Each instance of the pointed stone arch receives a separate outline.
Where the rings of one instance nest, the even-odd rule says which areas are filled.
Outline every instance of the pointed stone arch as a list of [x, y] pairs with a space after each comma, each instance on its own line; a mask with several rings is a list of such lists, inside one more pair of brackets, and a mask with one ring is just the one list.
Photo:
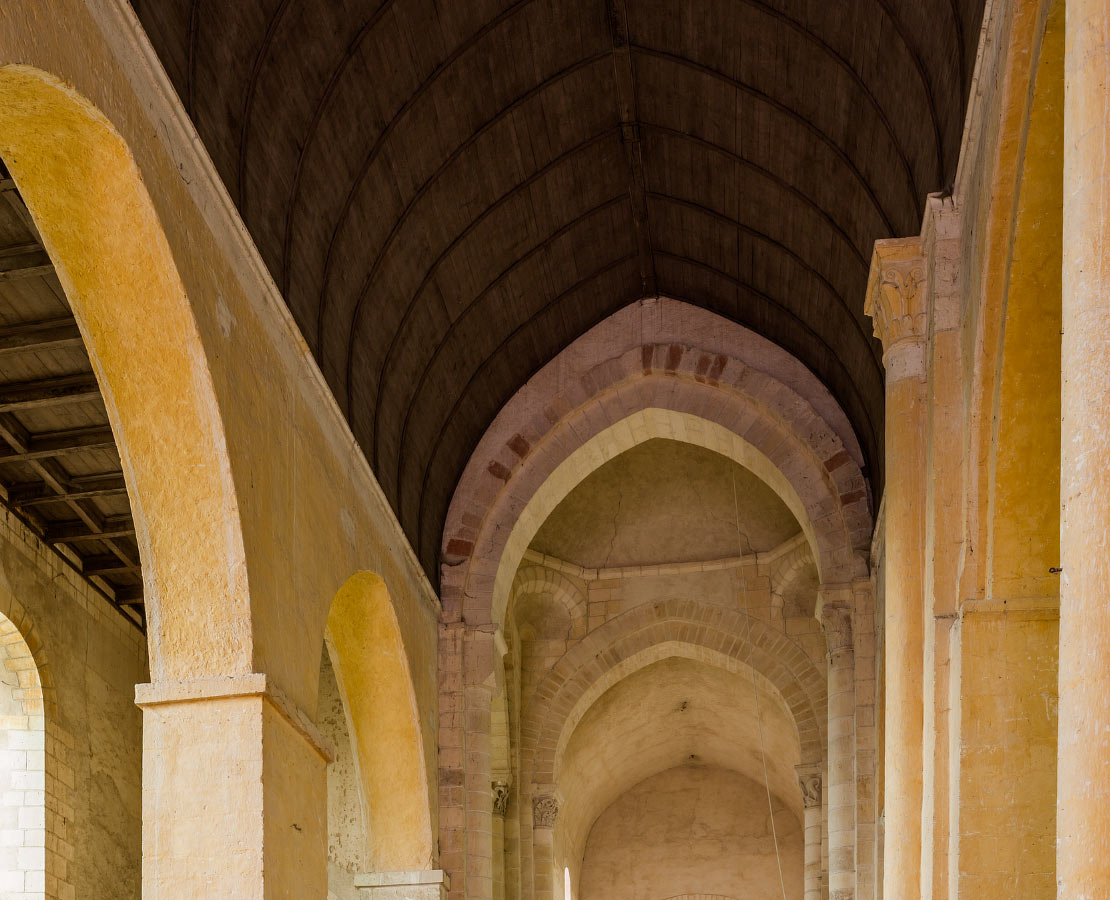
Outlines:
[[[823, 582], [844, 583], [867, 575], [867, 553], [872, 531], [869, 487], [860, 467], [858, 446], [827, 392], [784, 351], [711, 313], [671, 300], [658, 300], [680, 324], [661, 325], [654, 331], [633, 321], [647, 300], [625, 309], [580, 338], [521, 389], [499, 415], [471, 457], [452, 502], [442, 543], [441, 595], [446, 609], [471, 621], [501, 621], [516, 568], [545, 513], [581, 479], [616, 454], [654, 436], [686, 440], [729, 455], [768, 482], [797, 517], [808, 538]], [[683, 333], [696, 344], [678, 342]]]

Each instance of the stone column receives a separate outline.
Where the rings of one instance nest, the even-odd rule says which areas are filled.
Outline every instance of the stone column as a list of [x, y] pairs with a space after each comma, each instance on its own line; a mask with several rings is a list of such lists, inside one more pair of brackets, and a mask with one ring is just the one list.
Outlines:
[[558, 799], [552, 794], [536, 793], [533, 797], [533, 860], [534, 870], [533, 893], [534, 900], [552, 900], [555, 895], [553, 844], [553, 833], [559, 810]]
[[327, 853], [326, 766], [333, 754], [312, 723], [259, 673], [234, 677], [137, 685], [136, 702], [143, 710], [143, 897], [147, 900], [192, 900], [201, 896], [232, 900], [325, 897], [327, 890]]
[[829, 900], [854, 900], [856, 883], [855, 845], [856, 841], [855, 672], [852, 629], [851, 588], [821, 587], [819, 601], [819, 613], [827, 644], [828, 690], [828, 780], [827, 794], [829, 823]]
[[1068, 0], [1066, 13], [1062, 313], [1061, 551], [1057, 821], [1057, 881], [1059, 898], [1110, 897], [1110, 853], [1106, 853], [1110, 822], [1110, 667], [1110, 443], [1110, 208], [1110, 115], [1110, 8], [1104, 0]]
[[354, 884], [363, 900], [446, 900], [450, 883], [449, 877], [444, 870], [419, 870], [413, 871], [364, 874], [354, 876]]
[[822, 780], [820, 767], [802, 765], [795, 767], [803, 797], [804, 809], [804, 900], [824, 900], [822, 872]]
[[874, 321], [875, 333], [883, 343], [886, 373], [885, 486], [885, 792], [885, 836], [884, 897], [910, 900], [921, 896], [923, 729], [923, 666], [925, 447], [925, 307], [922, 286], [925, 274], [919, 238], [877, 241], [867, 290], [866, 311]]

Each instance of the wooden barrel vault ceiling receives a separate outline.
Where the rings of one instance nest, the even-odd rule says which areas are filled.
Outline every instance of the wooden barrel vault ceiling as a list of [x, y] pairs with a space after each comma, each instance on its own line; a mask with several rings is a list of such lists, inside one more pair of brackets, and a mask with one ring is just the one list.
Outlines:
[[134, 0], [139, 16], [394, 508], [434, 582], [445, 511], [469, 454], [500, 408], [530, 375], [591, 326], [632, 301], [659, 293], [698, 304], [754, 329], [796, 355], [828, 386], [854, 424], [876, 485], [881, 479], [883, 377], [878, 346], [861, 309], [872, 243], [877, 238], [917, 233], [926, 194], [948, 186], [954, 174], [984, 0], [249, 0]]

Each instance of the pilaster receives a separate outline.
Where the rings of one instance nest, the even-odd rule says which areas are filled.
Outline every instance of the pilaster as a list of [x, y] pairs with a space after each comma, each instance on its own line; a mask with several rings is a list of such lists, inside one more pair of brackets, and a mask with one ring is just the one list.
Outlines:
[[155, 900], [191, 900], [204, 895], [238, 900], [326, 896], [327, 823], [325, 770], [332, 751], [307, 718], [259, 673], [234, 677], [137, 685], [136, 702], [143, 710], [143, 896]]
[[1063, 219], [1063, 286], [1060, 630], [1059, 653], [1059, 732], [1057, 814], [1057, 882], [1059, 898], [1110, 897], [1110, 855], [1106, 851], [1106, 835], [1110, 833], [1110, 781], [1106, 777], [1110, 748], [1110, 613], [1107, 584], [1107, 561], [1110, 557], [1110, 431], [1110, 317], [1110, 212], [1105, 199], [1110, 193], [1110, 41], [1110, 8], [1104, 0], [1068, 0], [1066, 18]]

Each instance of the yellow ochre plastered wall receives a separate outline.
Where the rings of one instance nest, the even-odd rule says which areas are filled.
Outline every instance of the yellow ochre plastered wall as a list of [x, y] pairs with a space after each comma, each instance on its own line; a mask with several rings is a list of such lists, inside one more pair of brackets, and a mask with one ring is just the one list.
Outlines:
[[1008, 243], [1008, 264], [1000, 282], [985, 289], [1002, 300], [997, 349], [984, 345], [981, 366], [994, 366], [988, 452], [979, 481], [986, 527], [982, 590], [963, 604], [952, 647], [959, 695], [958, 816], [956, 865], [952, 873], [955, 896], [1051, 898], [1055, 895], [1055, 810], [1058, 620], [1059, 512], [1060, 302], [1063, 121], [1063, 2], [1056, 2], [1050, 11], [1029, 7], [1035, 54], [1026, 87], [1012, 85], [1027, 117], [1020, 141], [1001, 148], [999, 168], [1016, 168], [1016, 193], [995, 198], [1002, 216], [1013, 203], [1009, 229], [998, 228], [993, 236]]
[[[388, 586], [419, 712], [426, 799], [435, 795], [437, 600], [128, 5], [121, 1], [14, 2], [0, 6], [0, 152], [36, 218], [86, 340], [123, 457], [146, 575], [153, 688], [143, 695], [151, 727], [145, 735], [149, 751], [184, 746], [203, 737], [201, 722], [243, 737], [240, 747], [212, 745], [208, 765], [234, 767], [234, 759], [251, 757], [271, 782], [233, 805], [225, 796], [210, 796], [227, 814], [220, 827], [162, 832], [157, 824], [193, 782], [152, 764], [143, 781], [153, 842], [146, 858], [150, 897], [191, 896], [191, 884], [227, 885], [227, 896], [298, 896], [298, 882], [314, 885], [325, 865], [315, 824], [327, 750], [311, 727], [327, 615], [339, 587], [355, 572], [372, 571]], [[287, 800], [304, 813], [278, 847], [252, 825], [259, 806], [279, 809]], [[229, 835], [243, 826], [263, 859], [239, 879], [223, 871]], [[298, 741], [313, 750], [309, 782], [269, 773], [298, 763]], [[274, 709], [287, 721], [286, 733], [267, 724]], [[284, 843], [302, 839], [311, 865]], [[258, 697], [270, 712], [235, 698]]]

